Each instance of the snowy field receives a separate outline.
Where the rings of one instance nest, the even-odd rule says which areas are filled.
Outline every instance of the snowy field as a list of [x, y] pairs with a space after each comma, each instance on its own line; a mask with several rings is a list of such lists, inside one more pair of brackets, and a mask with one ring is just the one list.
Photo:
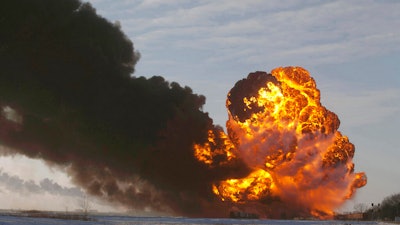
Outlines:
[[0, 216], [0, 225], [49, 225], [53, 224], [58, 225], [125, 225], [133, 224], [134, 225], [138, 224], [147, 225], [170, 225], [179, 224], [210, 225], [222, 225], [226, 224], [237, 225], [253, 224], [256, 225], [260, 224], [269, 225], [342, 225], [359, 225], [363, 224], [378, 225], [385, 225], [390, 223], [359, 221], [307, 221], [303, 220], [299, 221], [287, 220], [252, 220], [230, 219], [216, 219], [194, 218], [182, 218], [160, 217], [134, 217], [112, 216], [101, 216], [93, 217], [96, 221], [63, 220], [59, 219], [32, 218], [26, 217], [4, 216]]

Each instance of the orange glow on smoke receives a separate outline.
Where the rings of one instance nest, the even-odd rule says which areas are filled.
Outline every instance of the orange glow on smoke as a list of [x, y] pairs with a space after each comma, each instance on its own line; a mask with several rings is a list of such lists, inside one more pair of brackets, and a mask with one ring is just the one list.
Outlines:
[[[233, 152], [235, 147], [226, 134], [222, 131], [218, 131], [208, 130], [208, 141], [203, 145], [194, 144], [194, 155], [199, 161], [212, 167], [217, 161], [213, 159], [222, 155], [224, 155], [226, 160], [218, 163], [221, 164], [227, 163], [237, 157]], [[218, 135], [218, 138], [215, 136]]]
[[213, 188], [213, 192], [218, 195], [221, 196], [221, 200], [225, 201], [226, 199], [230, 200], [234, 202], [240, 202], [244, 200], [259, 200], [263, 197], [268, 196], [273, 188], [272, 178], [270, 174], [266, 171], [262, 169], [258, 169], [250, 174], [246, 178], [238, 179], [231, 179], [221, 182], [218, 187], [214, 185]]
[[214, 184], [212, 190], [223, 201], [228, 201], [239, 204], [264, 200], [271, 197], [277, 197], [283, 202], [294, 208], [307, 209], [309, 214], [318, 217], [333, 215], [333, 210], [353, 195], [355, 190], [365, 185], [367, 181], [364, 173], [354, 173], [354, 165], [352, 161], [354, 154], [354, 146], [347, 137], [342, 135], [338, 130], [340, 122], [336, 115], [320, 104], [320, 93], [314, 80], [305, 69], [298, 67], [275, 68], [269, 75], [271, 79], [260, 85], [260, 89], [248, 93], [256, 93], [242, 99], [242, 108], [233, 106], [231, 91], [228, 95], [227, 105], [229, 118], [227, 122], [228, 135], [222, 132], [209, 131], [208, 140], [204, 145], [194, 145], [194, 154], [197, 159], [207, 165], [212, 166], [214, 156], [224, 154], [227, 160], [240, 157], [253, 171], [246, 177], [238, 179], [228, 179]]

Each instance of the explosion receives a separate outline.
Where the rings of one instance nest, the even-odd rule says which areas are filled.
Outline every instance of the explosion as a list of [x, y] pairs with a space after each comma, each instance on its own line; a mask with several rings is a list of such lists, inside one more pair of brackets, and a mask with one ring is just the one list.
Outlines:
[[167, 213], [171, 215], [199, 217], [227, 217], [229, 209], [236, 207], [248, 211], [255, 209], [260, 216], [280, 218], [284, 214], [290, 217], [311, 215], [325, 217], [332, 214], [332, 210], [351, 197], [356, 189], [366, 184], [365, 173], [354, 173], [354, 145], [338, 131], [339, 123], [337, 116], [321, 105], [319, 91], [307, 71], [299, 67], [277, 68], [270, 73], [257, 72], [238, 82], [228, 95], [227, 104], [228, 112], [227, 133], [220, 127], [215, 125], [207, 113], [202, 110], [206, 98], [174, 82], [170, 83], [159, 76], [146, 78], [132, 76], [140, 55], [118, 25], [110, 22], [98, 15], [92, 6], [79, 0], [56, 1], [52, 0], [32, 1], [14, 0], [0, 6], [0, 25], [4, 31], [0, 37], [0, 141], [0, 150], [7, 146], [7, 154], [22, 154], [31, 158], [40, 158], [50, 165], [57, 165], [68, 173], [72, 181], [87, 193], [124, 206], [128, 209]]
[[[213, 132], [209, 133], [208, 143], [194, 146], [196, 159], [212, 166], [213, 154], [225, 152], [228, 160], [237, 157], [243, 159], [252, 172], [245, 177], [222, 180], [213, 184], [212, 190], [221, 200], [243, 205], [259, 203], [272, 204], [274, 200], [283, 206], [280, 213], [290, 213], [294, 215], [310, 215], [322, 218], [333, 216], [333, 210], [354, 194], [354, 190], [366, 185], [366, 175], [362, 173], [354, 173], [354, 165], [352, 161], [354, 154], [354, 145], [338, 131], [340, 122], [337, 116], [320, 104], [320, 93], [314, 80], [305, 69], [298, 67], [286, 67], [273, 69], [270, 75], [264, 72], [250, 73], [247, 78], [237, 82], [228, 94], [228, 98], [226, 102], [229, 118], [227, 122], [228, 139], [225, 139], [225, 149], [218, 148], [213, 151], [210, 147], [215, 142]], [[274, 214], [278, 213], [279, 209], [275, 208]]]

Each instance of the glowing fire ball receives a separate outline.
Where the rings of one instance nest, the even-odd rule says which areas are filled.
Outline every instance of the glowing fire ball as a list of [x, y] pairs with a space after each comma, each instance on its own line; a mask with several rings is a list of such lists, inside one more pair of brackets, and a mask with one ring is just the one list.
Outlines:
[[[316, 216], [322, 218], [328, 218], [333, 215], [333, 210], [342, 204], [353, 195], [355, 190], [365, 185], [367, 181], [365, 173], [355, 173], [352, 160], [355, 151], [354, 145], [338, 131], [340, 123], [338, 116], [320, 104], [320, 93], [314, 80], [305, 69], [298, 67], [287, 67], [273, 69], [271, 74], [264, 72], [250, 73], [246, 79], [238, 81], [228, 94], [226, 105], [228, 110], [227, 135], [209, 131], [208, 143], [194, 146], [195, 155], [198, 160], [210, 166], [213, 165], [214, 156], [224, 153], [226, 160], [241, 158], [252, 171], [247, 177], [217, 181], [211, 188], [222, 201], [245, 207], [249, 205], [261, 205], [264, 214], [279, 215], [285, 214], [294, 215]], [[216, 136], [224, 140], [224, 144], [215, 145]], [[274, 212], [268, 212], [268, 206], [274, 207]]]

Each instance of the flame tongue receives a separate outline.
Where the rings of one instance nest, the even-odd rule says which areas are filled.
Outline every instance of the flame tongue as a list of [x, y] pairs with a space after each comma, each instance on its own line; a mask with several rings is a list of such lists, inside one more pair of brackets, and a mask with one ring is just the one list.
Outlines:
[[[305, 69], [298, 67], [288, 67], [273, 69], [270, 75], [264, 72], [251, 73], [247, 78], [237, 82], [234, 88], [228, 93], [227, 105], [229, 117], [227, 124], [228, 136], [231, 141], [230, 149], [236, 148], [237, 152], [230, 150], [225, 152], [236, 152], [253, 171], [246, 177], [239, 179], [230, 179], [219, 182], [213, 186], [213, 192], [223, 200], [244, 204], [256, 201], [264, 202], [274, 196], [282, 201], [285, 209], [294, 212], [322, 217], [332, 215], [332, 210], [341, 205], [344, 201], [352, 196], [356, 188], [360, 188], [366, 184], [366, 177], [364, 173], [354, 173], [354, 165], [352, 161], [354, 154], [354, 145], [338, 131], [340, 121], [336, 115], [321, 105], [320, 100], [320, 93], [317, 88], [314, 80]], [[197, 149], [203, 149], [208, 146], [196, 145]], [[212, 164], [212, 159], [208, 159], [205, 163]], [[209, 147], [207, 151], [213, 152]]]

